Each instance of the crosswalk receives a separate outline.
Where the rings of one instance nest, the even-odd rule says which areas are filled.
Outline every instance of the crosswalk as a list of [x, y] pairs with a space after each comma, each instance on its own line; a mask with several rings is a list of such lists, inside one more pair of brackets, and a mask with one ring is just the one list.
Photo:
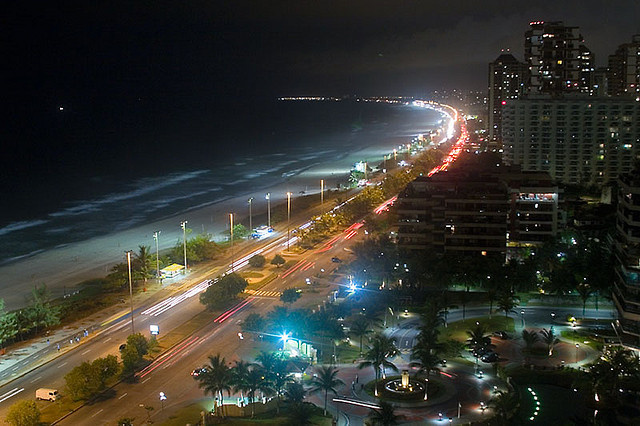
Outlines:
[[253, 296], [258, 297], [280, 297], [282, 293], [278, 291], [272, 291], [258, 290], [246, 289], [244, 292]]

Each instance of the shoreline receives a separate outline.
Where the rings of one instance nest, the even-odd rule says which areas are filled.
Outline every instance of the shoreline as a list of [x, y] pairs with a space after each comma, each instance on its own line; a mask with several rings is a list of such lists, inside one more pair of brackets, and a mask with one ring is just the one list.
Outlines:
[[184, 211], [153, 222], [128, 229], [40, 251], [34, 254], [0, 266], [0, 273], [3, 283], [0, 294], [8, 311], [21, 308], [26, 304], [28, 296], [36, 285], [46, 284], [52, 298], [60, 297], [85, 280], [107, 275], [111, 267], [123, 261], [125, 250], [134, 250], [141, 245], [148, 245], [155, 252], [154, 231], [160, 230], [159, 246], [161, 251], [167, 249], [182, 241], [181, 221], [186, 219], [194, 234], [210, 233], [215, 241], [228, 227], [228, 214], [233, 211], [241, 222], [248, 215], [248, 198], [253, 196], [252, 211], [254, 218], [267, 214], [266, 192], [271, 192], [271, 209], [286, 201], [286, 192], [293, 192], [293, 201], [303, 192], [308, 195], [320, 192], [320, 179], [325, 179], [325, 191], [329, 191], [347, 180], [353, 163], [365, 159], [378, 163], [382, 161], [382, 155], [390, 153], [394, 147], [391, 141], [406, 140], [406, 136], [391, 136], [375, 145], [346, 154], [340, 158], [309, 166], [298, 174], [273, 185], [268, 185], [203, 206], [195, 206]]

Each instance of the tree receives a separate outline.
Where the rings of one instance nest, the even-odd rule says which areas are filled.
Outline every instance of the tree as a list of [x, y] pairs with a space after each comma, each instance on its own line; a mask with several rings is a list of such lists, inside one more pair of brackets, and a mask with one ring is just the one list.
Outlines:
[[253, 365], [250, 369], [246, 377], [247, 394], [251, 403], [251, 417], [253, 418], [255, 414], [255, 399], [257, 391], [262, 391], [269, 394], [272, 390], [265, 378], [264, 372], [261, 367], [257, 365]]
[[494, 408], [497, 420], [502, 424], [509, 424], [508, 422], [518, 408], [519, 402], [517, 394], [502, 391], [498, 391], [494, 397], [492, 397], [488, 405]]
[[230, 377], [230, 384], [233, 388], [233, 392], [239, 392], [242, 398], [244, 399], [244, 393], [248, 391], [247, 379], [250, 369], [255, 365], [243, 360], [236, 360], [235, 365], [231, 368]]
[[75, 400], [87, 400], [97, 395], [105, 389], [107, 380], [116, 375], [119, 370], [119, 366], [117, 358], [113, 355], [109, 355], [106, 357], [97, 359], [92, 362], [85, 362], [74, 368], [68, 373], [64, 377], [68, 394]]
[[250, 266], [256, 268], [261, 268], [265, 265], [266, 261], [265, 257], [261, 255], [258, 254], [253, 256], [248, 261]]
[[135, 253], [133, 262], [134, 276], [136, 280], [142, 279], [146, 285], [148, 279], [153, 277], [153, 274], [151, 273], [152, 267], [152, 260], [150, 254], [151, 249], [147, 246], [140, 245], [138, 248], [139, 249], [137, 253]]
[[640, 378], [640, 361], [637, 354], [632, 350], [621, 347], [608, 347], [604, 352], [597, 362], [590, 367], [589, 374], [594, 385], [594, 389], [595, 393], [608, 398], [615, 404], [619, 398], [619, 389], [635, 388], [635, 385]]
[[576, 287], [576, 289], [583, 303], [582, 316], [584, 320], [584, 316], [585, 318], [586, 303], [591, 295], [593, 294], [593, 289], [587, 283], [583, 282]]
[[279, 254], [276, 254], [273, 259], [272, 258], [271, 264], [274, 265], [279, 268], [280, 267], [286, 263], [285, 259]]
[[35, 402], [31, 400], [22, 400], [15, 403], [10, 406], [5, 420], [12, 426], [36, 426], [40, 424], [40, 418], [41, 414]]
[[478, 364], [479, 351], [492, 347], [491, 339], [487, 333], [486, 325], [481, 324], [477, 324], [474, 328], [466, 331], [467, 335], [468, 335], [467, 344], [473, 351], [476, 359], [476, 368], [477, 370]]
[[288, 370], [288, 360], [273, 353], [262, 351], [255, 359], [260, 363], [265, 374], [265, 378], [271, 388], [275, 391], [277, 400], [277, 410], [279, 413], [279, 406], [280, 398], [286, 385], [292, 382], [293, 379], [291, 374]]
[[296, 301], [301, 297], [301, 293], [298, 289], [294, 288], [286, 288], [282, 293], [280, 297], [280, 300], [285, 304], [292, 304]]
[[135, 419], [136, 418], [124, 417], [122, 418], [120, 418], [117, 422], [118, 426], [132, 426], [134, 425], [133, 422]]
[[428, 387], [430, 375], [431, 372], [438, 372], [440, 371], [438, 367], [441, 364], [442, 360], [438, 355], [434, 353], [429, 343], [419, 339], [417, 344], [412, 348], [412, 359], [417, 360], [410, 365], [420, 367], [416, 374], [424, 373], [426, 378], [425, 385], [425, 392], [424, 399], [427, 400], [428, 396]]
[[306, 392], [303, 385], [301, 383], [293, 382], [289, 382], [287, 386], [285, 393], [286, 400], [292, 404], [302, 404], [306, 396]]
[[34, 328], [36, 335], [40, 327], [48, 328], [59, 323], [60, 308], [51, 306], [50, 301], [50, 294], [45, 284], [40, 286], [36, 286], [32, 291], [30, 298], [30, 302], [29, 306], [21, 311], [22, 315], [18, 317], [22, 324], [20, 324], [27, 332]]
[[266, 321], [260, 314], [256, 313], [250, 313], [242, 323], [242, 328], [243, 332], [250, 332], [259, 333], [264, 330]]
[[230, 387], [231, 375], [231, 371], [227, 365], [224, 357], [221, 358], [219, 354], [213, 356], [209, 356], [209, 363], [206, 367], [206, 371], [197, 376], [199, 387], [204, 389], [206, 393], [210, 393], [215, 399], [220, 401], [221, 409], [220, 413], [224, 418], [224, 405], [222, 404], [224, 391], [230, 394], [231, 386]]
[[331, 392], [336, 395], [337, 395], [336, 387], [344, 385], [343, 381], [337, 377], [339, 370], [330, 366], [321, 366], [315, 369], [316, 373], [312, 379], [311, 382], [312, 387], [310, 391], [313, 393], [324, 391], [324, 414], [326, 417], [327, 411], [328, 393]]
[[554, 333], [553, 328], [549, 329], [543, 329], [540, 331], [541, 341], [547, 345], [548, 351], [548, 356], [551, 357], [553, 352], [553, 349], [556, 344], [560, 342]]
[[18, 331], [17, 317], [16, 313], [12, 312], [10, 313], [4, 313], [0, 314], [0, 347], [4, 347], [7, 342], [10, 341], [17, 335]]
[[528, 355], [531, 351], [534, 344], [539, 341], [539, 334], [534, 331], [522, 330], [522, 337], [525, 344], [525, 346], [524, 351], [526, 352], [527, 362], [528, 360]]
[[382, 333], [378, 333], [373, 338], [371, 347], [364, 356], [365, 360], [359, 364], [358, 368], [360, 369], [368, 367], [373, 367], [375, 374], [375, 394], [378, 395], [378, 383], [381, 371], [384, 378], [384, 372], [386, 368], [390, 368], [394, 371], [398, 370], [396, 366], [386, 358], [395, 356], [398, 352], [394, 339], [386, 337]]
[[200, 294], [200, 302], [211, 310], [218, 309], [228, 305], [231, 302], [237, 299], [239, 294], [245, 290], [249, 283], [237, 273], [232, 273], [220, 278], [206, 289], [208, 290]]
[[363, 337], [371, 333], [374, 330], [371, 329], [369, 320], [362, 314], [358, 314], [351, 323], [350, 328], [350, 333], [359, 338], [359, 348], [361, 354], [362, 352]]
[[365, 424], [371, 426], [391, 426], [399, 424], [400, 420], [402, 420], [403, 416], [395, 414], [395, 406], [385, 401], [380, 401], [379, 406], [380, 404], [380, 409], [372, 409]]
[[[240, 239], [248, 237], [250, 235], [250, 231], [247, 227], [242, 224], [235, 224], [233, 227], [233, 233], [234, 239]], [[226, 234], [229, 234], [228, 230]]]
[[518, 306], [519, 298], [509, 291], [506, 291], [499, 295], [497, 302], [498, 309], [501, 311], [504, 311], [506, 318], [508, 315], [508, 313], [513, 312], [514, 308]]

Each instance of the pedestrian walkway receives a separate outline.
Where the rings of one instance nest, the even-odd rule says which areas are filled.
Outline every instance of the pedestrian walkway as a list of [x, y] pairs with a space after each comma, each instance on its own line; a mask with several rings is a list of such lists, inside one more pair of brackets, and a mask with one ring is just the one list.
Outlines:
[[244, 292], [250, 295], [257, 297], [268, 297], [275, 298], [275, 297], [279, 298], [282, 294], [281, 292], [277, 291], [254, 290], [251, 289], [246, 289]]

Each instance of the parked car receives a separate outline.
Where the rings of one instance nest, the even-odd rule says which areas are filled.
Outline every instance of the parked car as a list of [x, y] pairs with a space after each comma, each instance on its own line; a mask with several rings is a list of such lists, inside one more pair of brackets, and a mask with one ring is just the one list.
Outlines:
[[499, 359], [499, 355], [496, 353], [492, 351], [487, 351], [481, 358], [481, 360], [484, 362], [490, 363], [497, 362]]
[[209, 372], [207, 371], [209, 370], [205, 367], [201, 367], [203, 368], [197, 368], [192, 371], [191, 374], [192, 377], [196, 378], [202, 374]]
[[332, 257], [331, 260], [334, 263], [342, 263], [342, 260], [340, 258], [336, 257]]

